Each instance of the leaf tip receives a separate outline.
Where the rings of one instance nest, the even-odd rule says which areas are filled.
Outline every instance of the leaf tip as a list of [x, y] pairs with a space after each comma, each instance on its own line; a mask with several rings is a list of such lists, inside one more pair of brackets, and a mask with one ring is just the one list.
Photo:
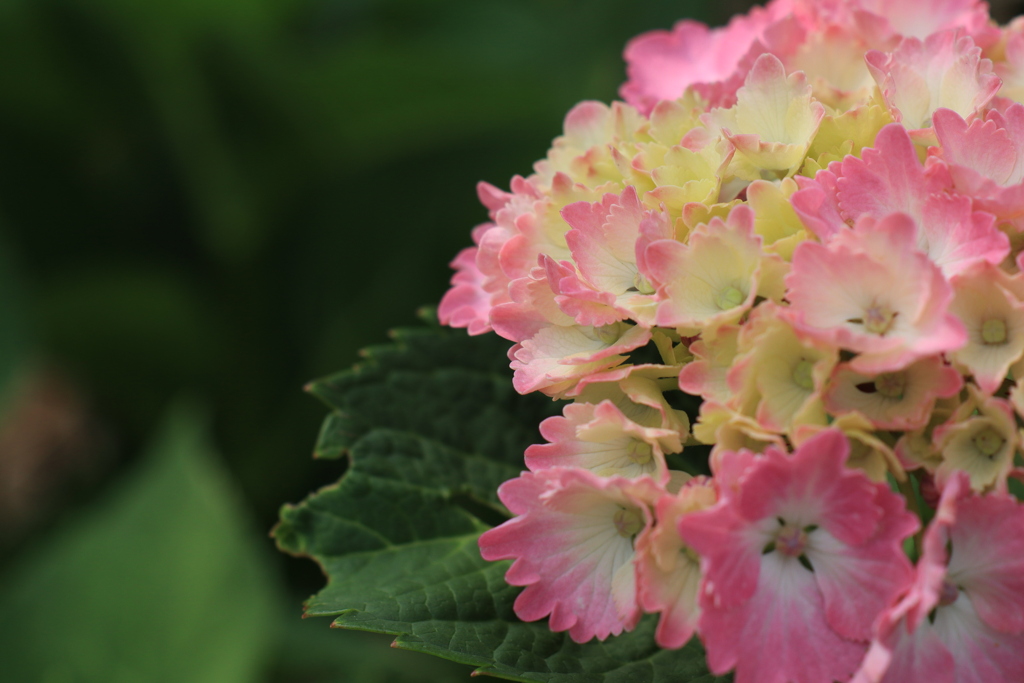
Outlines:
[[473, 670], [469, 675], [474, 678], [484, 676], [494, 676], [487, 670], [491, 667], [480, 667]]
[[440, 324], [437, 317], [437, 310], [435, 306], [422, 306], [416, 310], [416, 315], [418, 319], [436, 328], [440, 328]]

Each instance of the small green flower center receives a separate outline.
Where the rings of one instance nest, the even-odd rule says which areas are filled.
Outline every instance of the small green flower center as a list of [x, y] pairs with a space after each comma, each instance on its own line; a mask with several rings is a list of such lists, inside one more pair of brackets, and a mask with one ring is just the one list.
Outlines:
[[644, 465], [651, 461], [653, 454], [653, 450], [650, 444], [639, 440], [633, 439], [627, 450], [628, 457], [638, 465]]
[[716, 299], [717, 306], [723, 311], [732, 309], [742, 304], [745, 299], [744, 294], [738, 289], [734, 287], [729, 287], [720, 292]]
[[992, 318], [984, 321], [981, 330], [981, 336], [984, 344], [989, 345], [998, 345], [1006, 343], [1007, 339], [1007, 330], [1005, 321], [997, 318]]
[[975, 447], [980, 453], [986, 457], [990, 458], [996, 455], [1002, 448], [1006, 441], [997, 431], [990, 427], [985, 427], [973, 436], [972, 440]]
[[792, 380], [796, 385], [805, 390], [810, 391], [814, 389], [813, 374], [813, 363], [805, 359], [801, 359], [794, 368], [792, 374]]
[[787, 556], [794, 557], [799, 557], [805, 552], [807, 544], [808, 538], [806, 531], [801, 528], [787, 524], [781, 527], [776, 534], [775, 541], [775, 550]]
[[894, 322], [896, 315], [888, 306], [882, 305], [874, 305], [866, 310], [863, 320], [863, 325], [865, 330], [869, 333], [884, 336], [891, 328]]
[[906, 378], [905, 373], [899, 372], [893, 373], [884, 373], [876, 377], [874, 381], [875, 387], [877, 393], [888, 398], [902, 399], [906, 385]]
[[613, 515], [613, 522], [619, 535], [625, 538], [631, 538], [640, 532], [644, 525], [642, 516], [638, 510], [634, 509], [627, 509], [621, 508]]
[[639, 272], [634, 275], [633, 284], [634, 288], [641, 294], [646, 295], [650, 295], [655, 293], [655, 289], [644, 275]]

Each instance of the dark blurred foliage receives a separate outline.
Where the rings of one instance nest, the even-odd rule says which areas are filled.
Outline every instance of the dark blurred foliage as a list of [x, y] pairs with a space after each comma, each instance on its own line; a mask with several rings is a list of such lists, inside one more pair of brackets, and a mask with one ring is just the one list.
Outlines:
[[143, 3], [132, 0], [12, 0], [0, 10], [0, 224], [27, 278], [41, 354], [78, 383], [113, 436], [119, 459], [137, 451], [170, 397], [184, 391], [205, 397], [213, 408], [218, 440], [247, 497], [269, 526], [279, 502], [301, 496], [318, 476], [306, 457], [322, 411], [299, 390], [307, 379], [350, 365], [360, 347], [382, 340], [388, 327], [412, 322], [416, 307], [438, 301], [450, 274], [445, 264], [469, 241], [469, 228], [486, 218], [473, 192], [478, 179], [504, 185], [543, 154], [570, 106], [583, 98], [612, 100], [623, 77], [620, 49], [630, 36], [694, 13], [715, 21], [708, 8], [666, 1], [639, 4], [607, 0], [510, 0], [484, 3], [455, 0], [189, 0]]

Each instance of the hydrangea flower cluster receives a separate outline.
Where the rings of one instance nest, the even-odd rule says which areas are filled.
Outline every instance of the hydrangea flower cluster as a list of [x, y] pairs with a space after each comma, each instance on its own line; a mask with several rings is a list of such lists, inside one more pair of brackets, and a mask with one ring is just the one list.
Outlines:
[[566, 116], [564, 133], [529, 177], [514, 177], [508, 193], [484, 182], [477, 189], [491, 216], [452, 263], [457, 272], [438, 312], [443, 323], [479, 334], [492, 330], [515, 343], [509, 352], [516, 390], [567, 400], [563, 413], [539, 425], [545, 442], [526, 449], [526, 472], [498, 490], [514, 518], [482, 535], [479, 546], [486, 560], [513, 559], [506, 580], [524, 588], [514, 606], [522, 620], [542, 619], [580, 643], [632, 629], [643, 612], [660, 614], [656, 642], [674, 649], [699, 636], [713, 673], [735, 672], [736, 683], [1024, 682], [1024, 508], [1009, 490], [1021, 471], [1024, 345], [1024, 19], [998, 27], [977, 0], [774, 0], [716, 30], [690, 20], [634, 38], [626, 48], [625, 102], [579, 104]]

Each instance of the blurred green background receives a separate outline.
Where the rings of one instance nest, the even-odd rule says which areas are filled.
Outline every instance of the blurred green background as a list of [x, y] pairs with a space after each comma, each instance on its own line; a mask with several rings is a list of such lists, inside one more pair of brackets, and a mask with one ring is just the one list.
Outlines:
[[483, 178], [501, 186], [543, 156], [566, 111], [580, 99], [612, 100], [625, 75], [620, 51], [630, 36], [691, 16], [717, 24], [748, 2], [581, 0], [8, 0], [0, 5], [0, 660], [4, 682], [382, 682], [466, 680], [469, 668], [388, 648], [388, 638], [330, 631], [326, 621], [300, 621], [300, 602], [323, 583], [314, 564], [278, 554], [267, 536], [279, 506], [337, 478], [341, 464], [311, 461], [311, 448], [325, 410], [300, 390], [306, 380], [350, 366], [362, 346], [382, 342], [389, 327], [414, 323], [416, 307], [437, 302], [448, 284], [448, 261], [469, 242], [469, 230], [487, 217], [475, 198], [475, 183]]

